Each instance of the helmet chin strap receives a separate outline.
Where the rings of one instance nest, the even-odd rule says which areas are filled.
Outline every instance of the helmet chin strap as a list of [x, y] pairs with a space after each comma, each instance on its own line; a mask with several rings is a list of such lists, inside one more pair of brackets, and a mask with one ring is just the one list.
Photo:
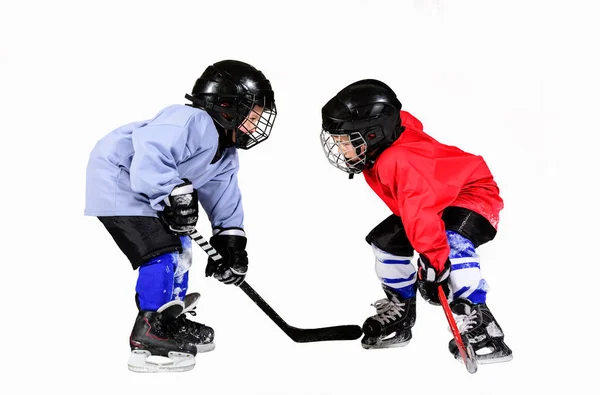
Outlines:
[[[366, 150], [366, 148], [365, 144], [361, 144], [360, 146], [356, 147], [355, 148], [355, 152], [357, 152], [357, 153], [356, 157], [358, 158], [362, 153], [363, 149]], [[350, 173], [349, 174], [349, 178], [347, 179], [351, 180], [355, 177], [353, 176], [357, 173], [352, 172]], [[365, 159], [367, 159], [366, 155], [366, 151], [365, 154]], [[366, 166], [368, 162], [365, 162], [365, 166]]]
[[230, 129], [226, 129], [222, 126], [218, 124], [215, 121], [215, 125], [219, 135], [219, 150], [221, 150], [225, 148], [229, 148], [234, 146], [235, 144], [233, 141], [233, 133], [235, 133], [235, 131]]
[[233, 136], [234, 130], [226, 130], [221, 126], [215, 123], [216, 128], [218, 132], [219, 138], [218, 147], [214, 156], [211, 162], [213, 164], [220, 160], [222, 156], [224, 149], [233, 147], [236, 145], [233, 141]]
[[224, 130], [223, 147], [226, 148], [234, 147], [235, 146], [235, 142], [233, 141], [233, 137], [235, 133], [235, 130], [231, 129], [229, 130]]

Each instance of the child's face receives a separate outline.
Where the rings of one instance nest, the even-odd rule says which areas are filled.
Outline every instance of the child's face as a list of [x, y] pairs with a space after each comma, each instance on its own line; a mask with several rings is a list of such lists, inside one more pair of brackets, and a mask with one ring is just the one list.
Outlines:
[[[337, 168], [348, 173], [358, 174], [362, 171], [366, 161], [367, 144], [361, 133], [352, 131], [346, 134], [333, 133], [323, 128], [320, 136], [322, 147], [330, 163]], [[336, 128], [335, 132], [344, 132]]]
[[244, 121], [239, 127], [239, 130], [246, 134], [254, 133], [258, 125], [260, 119], [265, 108], [258, 105], [254, 105], [252, 109]]
[[[331, 135], [336, 144], [338, 148], [340, 153], [344, 156], [347, 161], [352, 162], [360, 160], [357, 153], [353, 145], [350, 141], [350, 136], [346, 135]], [[362, 146], [358, 148], [362, 151]]]

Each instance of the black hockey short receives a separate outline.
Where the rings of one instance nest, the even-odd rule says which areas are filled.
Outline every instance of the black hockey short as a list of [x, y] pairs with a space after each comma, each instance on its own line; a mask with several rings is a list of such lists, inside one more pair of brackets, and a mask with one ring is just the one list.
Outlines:
[[[496, 234], [496, 229], [491, 225], [487, 219], [474, 211], [459, 207], [447, 207], [442, 214], [442, 219], [445, 225], [446, 230], [450, 230], [455, 232], [470, 240], [477, 247], [493, 239]], [[373, 244], [382, 250], [395, 255], [402, 256], [413, 256], [414, 249], [407, 237], [401, 218], [395, 215], [391, 215], [379, 224], [366, 236], [366, 240], [369, 245]]]
[[133, 216], [111, 216], [107, 217], [98, 217], [123, 253], [127, 256], [134, 270], [138, 268], [147, 261], [157, 256], [175, 251], [182, 252], [182, 246], [179, 237], [168, 231], [160, 219], [155, 217]]

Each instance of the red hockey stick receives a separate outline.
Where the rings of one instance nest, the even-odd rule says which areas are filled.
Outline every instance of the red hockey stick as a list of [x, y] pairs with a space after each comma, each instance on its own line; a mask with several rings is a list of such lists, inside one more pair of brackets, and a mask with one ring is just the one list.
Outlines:
[[452, 332], [460, 354], [469, 373], [473, 373], [477, 372], [477, 362], [475, 353], [470, 343], [463, 342], [463, 338], [460, 333], [443, 289], [441, 285], [438, 288], [438, 293], [441, 304]]

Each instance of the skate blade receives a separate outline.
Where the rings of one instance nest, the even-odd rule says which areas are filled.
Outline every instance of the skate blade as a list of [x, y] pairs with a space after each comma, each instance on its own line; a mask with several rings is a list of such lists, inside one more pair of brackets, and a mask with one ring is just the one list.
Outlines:
[[128, 367], [130, 371], [141, 373], [172, 372], [181, 372], [193, 369], [195, 365], [195, 357], [191, 354], [176, 352], [168, 352], [168, 358], [163, 358], [164, 362], [148, 361], [148, 358], [152, 356], [150, 352], [145, 350], [133, 350], [128, 361]]
[[511, 355], [494, 358], [490, 358], [482, 359], [478, 358], [477, 362], [480, 364], [490, 364], [506, 362], [511, 361], [513, 358], [512, 353]]
[[366, 344], [362, 342], [360, 343], [364, 349], [377, 349], [392, 348], [396, 348], [405, 347], [410, 341], [410, 339], [406, 339], [403, 337], [393, 337], [391, 338], [378, 340], [375, 344]]
[[[513, 355], [507, 355], [499, 357], [488, 357], [489, 354], [479, 355], [475, 353], [476, 357], [476, 361], [478, 365], [486, 364], [490, 364], [507, 362], [512, 360], [513, 359]], [[455, 355], [455, 358], [459, 363], [464, 364], [463, 360], [460, 355]]]
[[203, 353], [213, 351], [215, 348], [215, 344], [213, 343], [209, 343], [207, 344], [198, 344], [196, 345], [197, 353]]

